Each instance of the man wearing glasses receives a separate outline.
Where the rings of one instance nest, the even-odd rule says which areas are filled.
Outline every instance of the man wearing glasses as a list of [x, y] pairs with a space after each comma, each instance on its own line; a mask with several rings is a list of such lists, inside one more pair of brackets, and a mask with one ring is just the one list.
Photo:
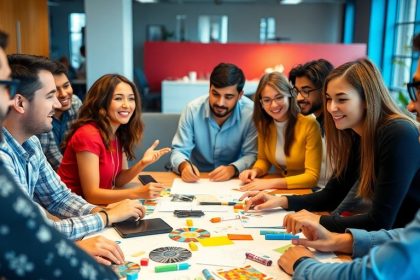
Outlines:
[[289, 74], [289, 79], [297, 93], [297, 101], [303, 115], [307, 115], [314, 114], [321, 128], [322, 134], [324, 136], [323, 113], [323, 103], [321, 91], [325, 80], [328, 75], [333, 69], [333, 65], [328, 61], [323, 59], [310, 61], [302, 65], [298, 65], [292, 69]]
[[298, 65], [292, 69], [289, 74], [289, 79], [297, 93], [297, 101], [303, 115], [308, 115], [313, 114], [320, 126], [322, 135], [323, 150], [320, 177], [318, 183], [319, 186], [324, 186], [328, 181], [330, 173], [327, 171], [326, 160], [326, 148], [325, 150], [323, 111], [322, 88], [325, 80], [328, 75], [333, 69], [333, 65], [325, 59], [320, 59], [307, 62], [307, 63]]
[[[419, 59], [416, 70], [413, 77], [413, 82], [407, 84], [407, 87], [409, 95], [411, 101], [410, 102], [407, 106], [408, 111], [415, 114], [418, 122], [419, 121], [420, 123], [420, 100], [419, 102], [420, 94], [420, 59]], [[420, 51], [420, 34], [417, 34], [413, 39], [413, 49], [417, 51]]]

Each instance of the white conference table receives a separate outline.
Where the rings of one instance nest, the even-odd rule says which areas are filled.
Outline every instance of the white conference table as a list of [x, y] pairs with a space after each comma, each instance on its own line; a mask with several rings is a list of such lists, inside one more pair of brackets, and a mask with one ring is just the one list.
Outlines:
[[[232, 254], [232, 257], [238, 257], [243, 256], [244, 260], [243, 266], [250, 265], [260, 271], [267, 274], [275, 279], [292, 279], [277, 266], [277, 261], [281, 254], [273, 250], [275, 249], [290, 244], [292, 241], [268, 240], [264, 240], [264, 236], [259, 234], [260, 229], [248, 228], [243, 228], [240, 220], [224, 221], [220, 223], [210, 223], [210, 218], [217, 216], [224, 216], [230, 213], [210, 212], [206, 212], [205, 215], [199, 218], [189, 218], [193, 220], [193, 227], [208, 230], [212, 236], [222, 236], [228, 234], [251, 234], [254, 240], [246, 241], [234, 241], [233, 245], [206, 247], [197, 242], [198, 251], [191, 251], [189, 247], [188, 243], [178, 242], [169, 238], [168, 233], [148, 236], [128, 238], [124, 239], [112, 228], [108, 228], [95, 235], [102, 235], [112, 240], [121, 242], [120, 246], [125, 255], [126, 261], [131, 261], [137, 263], [143, 258], [149, 258], [149, 265], [141, 268], [138, 279], [168, 280], [170, 279], [187, 280], [204, 279], [202, 269], [206, 268], [213, 272], [219, 269], [231, 269], [235, 267], [211, 266], [198, 264], [194, 263], [203, 255], [210, 254], [215, 250], [228, 254]], [[167, 246], [173, 246], [185, 248], [192, 252], [192, 257], [184, 262], [189, 263], [191, 266], [188, 270], [158, 273], [154, 273], [154, 267], [165, 264], [152, 261], [149, 257], [150, 251], [160, 247], [165, 247]], [[170, 212], [159, 212], [155, 210], [152, 214], [145, 216], [146, 219], [159, 217], [168, 223], [173, 229], [186, 228], [186, 218], [177, 218]], [[253, 252], [259, 255], [263, 254], [270, 257], [273, 262], [273, 266], [266, 266], [244, 258], [245, 253], [246, 252]], [[177, 175], [169, 172], [147, 172], [160, 182], [166, 185], [170, 186]], [[300, 190], [290, 190], [278, 191], [287, 194], [294, 193], [303, 194], [311, 192], [308, 188]], [[140, 184], [135, 181], [130, 186]], [[233, 207], [229, 211], [233, 216]], [[138, 252], [145, 252], [140, 256]], [[202, 177], [208, 177], [205, 173]]]
[[[180, 80], [163, 80], [162, 83], [162, 113], [181, 113], [184, 108], [188, 103], [196, 98], [209, 93], [209, 81], [207, 80], [188, 81]], [[245, 82], [244, 90], [244, 94], [252, 94], [256, 91], [258, 84], [258, 80], [250, 80]]]

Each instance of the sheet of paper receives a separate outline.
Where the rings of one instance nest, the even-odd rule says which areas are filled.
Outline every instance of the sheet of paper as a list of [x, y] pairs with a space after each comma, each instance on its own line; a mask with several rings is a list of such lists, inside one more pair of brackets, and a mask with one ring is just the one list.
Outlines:
[[176, 178], [173, 183], [171, 190], [171, 194], [183, 194], [196, 195], [201, 194], [224, 195], [228, 195], [237, 199], [244, 193], [237, 190], [241, 185], [241, 181], [237, 179], [221, 182], [213, 182], [208, 179], [201, 179], [197, 182], [193, 183], [188, 183], [184, 182], [181, 178]]
[[158, 205], [156, 206], [156, 210], [160, 212], [172, 212], [175, 210], [201, 210], [204, 212], [226, 212], [230, 210], [231, 210], [232, 206], [209, 205], [199, 205], [197, 201], [195, 200], [191, 202], [175, 202], [170, 200], [172, 199], [168, 198], [165, 198], [160, 200]]
[[202, 246], [218, 246], [231, 245], [235, 243], [226, 236], [214, 236], [216, 237], [212, 237], [199, 239], [198, 240]]
[[243, 227], [248, 228], [282, 228], [284, 216], [292, 212], [280, 209], [275, 210], [277, 211], [259, 211], [247, 212], [241, 215], [241, 222]]
[[196, 264], [229, 267], [239, 267], [244, 265], [246, 260], [245, 253], [239, 254], [237, 248], [230, 249], [228, 250], [224, 248], [223, 250], [206, 250], [205, 253], [199, 255], [197, 254], [196, 260]]

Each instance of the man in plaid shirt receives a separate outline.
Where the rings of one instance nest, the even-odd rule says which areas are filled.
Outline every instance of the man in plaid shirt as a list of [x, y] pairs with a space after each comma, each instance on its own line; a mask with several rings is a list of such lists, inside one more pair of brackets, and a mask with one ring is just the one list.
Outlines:
[[44, 153], [49, 163], [50, 163], [54, 170], [57, 170], [61, 162], [63, 155], [63, 151], [60, 146], [65, 137], [68, 130], [73, 122], [77, 117], [79, 109], [82, 104], [78, 96], [73, 96], [73, 90], [67, 74], [67, 69], [61, 62], [55, 62], [56, 66], [53, 75], [56, 87], [56, 95], [61, 105], [61, 108], [56, 108], [52, 120], [52, 130], [48, 132], [37, 135], [40, 141]]
[[56, 88], [52, 73], [55, 67], [53, 63], [47, 59], [28, 55], [12, 55], [8, 57], [12, 73], [12, 77], [21, 81], [14, 99], [10, 107], [10, 111], [4, 122], [3, 133], [4, 141], [0, 146], [0, 156], [6, 169], [10, 173], [17, 184], [34, 201], [62, 220], [54, 221], [54, 226], [66, 236], [71, 239], [78, 239], [88, 234], [102, 230], [104, 227], [116, 222], [123, 221], [131, 217], [136, 218], [143, 218], [145, 211], [144, 207], [136, 200], [126, 200], [101, 208], [88, 203], [82, 198], [70, 191], [64, 184], [48, 163], [42, 151], [40, 143], [35, 134], [48, 132], [52, 127], [51, 123], [54, 109], [62, 107], [56, 96]]

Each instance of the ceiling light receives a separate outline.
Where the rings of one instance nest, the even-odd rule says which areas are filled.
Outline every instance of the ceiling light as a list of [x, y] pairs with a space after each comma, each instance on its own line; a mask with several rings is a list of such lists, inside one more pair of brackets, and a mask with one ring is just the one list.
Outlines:
[[137, 2], [144, 3], [156, 3], [159, 1], [157, 0], [136, 0]]

